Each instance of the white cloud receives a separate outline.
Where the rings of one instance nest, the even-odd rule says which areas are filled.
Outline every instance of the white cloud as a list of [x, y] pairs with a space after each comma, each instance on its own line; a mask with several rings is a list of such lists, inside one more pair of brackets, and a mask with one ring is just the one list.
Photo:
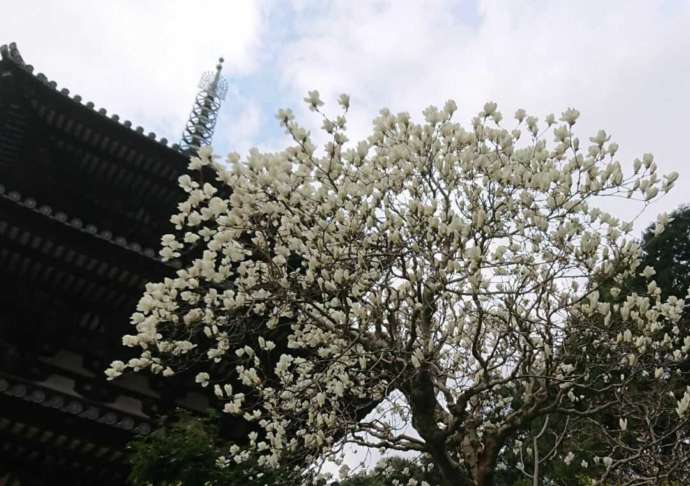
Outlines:
[[261, 128], [262, 114], [257, 103], [253, 100], [243, 101], [243, 105], [237, 116], [230, 118], [220, 118], [216, 132], [225, 138], [224, 142], [229, 146], [231, 151], [245, 154], [255, 145], [255, 141], [260, 137], [259, 129]]
[[[350, 138], [356, 140], [368, 135], [373, 117], [382, 105], [417, 116], [430, 103], [441, 105], [448, 97], [458, 100], [460, 120], [467, 121], [489, 98], [497, 101], [507, 119], [518, 106], [540, 116], [574, 106], [582, 112], [579, 134], [583, 140], [599, 127], [610, 131], [620, 146], [621, 161], [628, 162], [647, 150], [656, 154], [662, 172], [680, 171], [679, 187], [690, 183], [684, 144], [688, 131], [690, 71], [690, 0], [552, 1], [517, 2], [493, 0], [435, 0], [329, 1], [257, 1], [155, 2], [151, 0], [34, 2], [0, 1], [3, 18], [3, 42], [16, 40], [26, 60], [63, 86], [105, 108], [174, 140], [179, 138], [196, 93], [200, 73], [213, 68], [217, 54], [226, 56], [226, 76], [232, 80], [272, 78], [259, 89], [230, 96], [221, 117], [215, 141], [242, 150], [255, 144], [275, 151], [284, 140], [267, 129], [274, 126], [275, 96], [286, 94], [279, 106], [298, 108], [298, 120], [317, 132], [321, 120], [304, 110], [301, 100], [308, 89], [319, 89], [331, 112], [338, 112], [335, 100], [341, 92], [351, 93]], [[660, 211], [672, 209], [689, 198], [678, 189], [646, 214], [638, 228]], [[629, 218], [635, 212], [622, 205], [619, 209]]]
[[[688, 131], [690, 71], [690, 1], [643, 1], [513, 2], [490, 0], [479, 2], [479, 24], [462, 22], [464, 17], [472, 17], [471, 4], [438, 0], [434, 2], [390, 1], [373, 3], [334, 1], [318, 11], [318, 17], [303, 6], [298, 12], [308, 12], [296, 22], [297, 38], [283, 49], [282, 82], [294, 92], [296, 101], [309, 89], [319, 89], [334, 109], [337, 92], [350, 92], [353, 102], [352, 129], [357, 139], [369, 134], [370, 120], [380, 107], [387, 104], [393, 111], [408, 111], [417, 116], [427, 104], [441, 104], [451, 96], [459, 102], [461, 119], [468, 120], [488, 98], [497, 101], [507, 117], [520, 107], [540, 116], [574, 106], [583, 112], [578, 132], [584, 141], [599, 127], [611, 132], [621, 147], [621, 160], [627, 162], [647, 151], [655, 153], [662, 172], [680, 171], [679, 186], [690, 184], [690, 168], [684, 146]], [[639, 229], [659, 211], [672, 209], [689, 198], [678, 189], [652, 209], [637, 223]], [[630, 219], [639, 208], [621, 205], [609, 209]], [[312, 130], [319, 122], [301, 110], [301, 119], [310, 120]]]
[[98, 2], [83, 0], [17, 2], [8, 0], [0, 0], [0, 9], [3, 13], [2, 43], [16, 41], [26, 61], [58, 83], [96, 104], [144, 126], [148, 130], [155, 130], [176, 141], [180, 136], [195, 96], [200, 75], [203, 71], [212, 70], [219, 55], [225, 56], [225, 72], [231, 75], [242, 75], [255, 70], [260, 62], [262, 23], [261, 5], [253, 1], [206, 1], [202, 2], [134, 0], [111, 2]]

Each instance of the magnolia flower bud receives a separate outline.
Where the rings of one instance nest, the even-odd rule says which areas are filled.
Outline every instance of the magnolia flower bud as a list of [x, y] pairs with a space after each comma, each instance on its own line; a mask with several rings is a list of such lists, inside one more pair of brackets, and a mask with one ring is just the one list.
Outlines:
[[485, 116], [490, 116], [494, 114], [497, 108], [497, 104], [494, 102], [488, 102], [484, 104], [483, 111]]
[[196, 375], [195, 380], [196, 383], [201, 384], [202, 387], [206, 387], [208, 385], [210, 377], [208, 373], [204, 372], [201, 372]]
[[579, 111], [573, 108], [569, 108], [564, 112], [563, 112], [561, 116], [561, 120], [568, 124], [569, 126], [573, 126], [576, 122], [579, 117], [580, 113]]
[[350, 106], [350, 97], [346, 94], [341, 94], [338, 99], [338, 102], [344, 110], [348, 110]]
[[311, 111], [317, 111], [318, 107], [324, 104], [320, 99], [320, 95], [318, 90], [312, 90], [314, 91], [309, 91], [307, 97], [304, 98], [304, 101], [308, 104]]

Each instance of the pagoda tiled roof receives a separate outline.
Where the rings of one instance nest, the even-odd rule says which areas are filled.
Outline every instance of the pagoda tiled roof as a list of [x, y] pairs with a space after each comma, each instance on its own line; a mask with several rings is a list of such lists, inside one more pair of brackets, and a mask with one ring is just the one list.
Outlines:
[[[158, 281], [175, 273], [177, 262], [162, 262], [157, 253], [161, 235], [173, 229], [168, 219], [184, 196], [176, 180], [187, 171], [189, 154], [155, 134], [72, 94], [25, 62], [15, 44], [0, 45], [0, 276], [4, 283], [0, 309], [0, 485], [4, 482], [2, 467], [8, 463], [22, 471], [68, 469], [88, 481], [69, 484], [124, 484], [122, 447], [134, 434], [147, 433], [158, 406], [180, 405], [193, 410], [202, 400], [187, 389], [186, 376], [173, 377], [182, 385], [173, 387], [155, 380], [106, 382], [102, 371], [112, 359], [127, 359], [120, 348], [120, 337], [130, 329], [128, 320], [147, 281]], [[48, 383], [58, 377], [73, 381], [73, 388], [58, 389]], [[80, 367], [75, 367], [64, 356], [79, 356]]]
[[178, 177], [186, 172], [189, 156], [176, 144], [170, 146], [165, 138], [160, 138], [127, 120], [121, 121], [117, 114], [109, 115], [104, 107], [97, 109], [92, 102], [83, 103], [81, 95], [70, 96], [68, 88], [59, 89], [56, 82], [50, 80], [42, 73], [34, 74], [33, 67], [25, 62], [15, 44], [0, 46], [0, 178], [9, 191], [20, 191], [50, 207], [57, 213], [71, 214], [73, 218], [99, 222], [100, 226], [117, 235], [107, 239], [150, 256], [151, 248], [158, 248], [161, 235], [170, 230], [168, 219], [183, 196], [177, 182]]
[[121, 120], [120, 116], [116, 114], [108, 115], [107, 109], [101, 107], [97, 109], [92, 101], [84, 102], [82, 96], [78, 94], [70, 95], [70, 90], [66, 88], [59, 88], [56, 82], [48, 79], [46, 75], [40, 72], [34, 74], [34, 67], [30, 64], [26, 64], [15, 43], [10, 43], [5, 45], [0, 46], [0, 56], [3, 61], [14, 64], [19, 69], [33, 76], [44, 85], [62, 96], [69, 99], [73, 102], [101, 116], [105, 120], [116, 123], [131, 131], [135, 134], [143, 139], [154, 141], [161, 145], [181, 155], [184, 160], [187, 160], [188, 156], [182, 149], [180, 145], [176, 143], [169, 145], [169, 141], [164, 137], [159, 137], [153, 132], [146, 133], [145, 129], [140, 126], [134, 127], [133, 123], [129, 120]]
[[52, 387], [0, 372], [0, 394], [17, 398], [23, 401], [35, 403], [45, 407], [53, 408], [88, 420], [97, 422], [135, 433], [146, 434], [151, 431], [152, 420], [146, 415], [124, 411], [113, 405], [90, 400], [73, 393], [57, 390]]
[[[147, 281], [161, 278], [174, 272], [180, 265], [176, 262], [162, 262], [154, 250], [97, 227], [77, 217], [71, 217], [66, 213], [38, 203], [35, 199], [22, 196], [18, 191], [8, 191], [0, 183], [0, 261], [8, 273], [19, 279], [27, 279], [43, 286], [58, 295], [70, 295], [83, 301], [83, 305], [93, 305], [104, 309], [133, 306]], [[122, 321], [123, 330], [127, 321]]]
[[[96, 402], [37, 383], [0, 373], [0, 402], [5, 407], [21, 408], [10, 419], [0, 415], [0, 454], [4, 462], [40, 465], [47, 470], [95, 481], [103, 485], [125, 484], [126, 470], [121, 467], [126, 458], [124, 448], [132, 434], [148, 434], [152, 428], [151, 419], [117, 409], [106, 404]], [[90, 434], [83, 434], [85, 426], [91, 430]], [[43, 420], [36, 420], [37, 416], [41, 416]]]
[[[55, 211], [50, 205], [41, 205], [34, 199], [30, 197], [25, 197], [17, 191], [7, 191], [4, 185], [0, 184], [0, 198], [4, 199], [35, 213], [51, 220], [67, 226], [74, 230], [90, 237], [99, 239], [107, 243], [121, 248], [127, 251], [132, 252], [146, 258], [158, 260], [157, 252], [151, 248], [145, 247], [136, 242], [128, 241], [125, 237], [114, 235], [109, 230], [101, 230], [93, 224], [89, 224], [76, 217], [72, 218], [62, 211]], [[173, 263], [164, 263], [174, 268]]]

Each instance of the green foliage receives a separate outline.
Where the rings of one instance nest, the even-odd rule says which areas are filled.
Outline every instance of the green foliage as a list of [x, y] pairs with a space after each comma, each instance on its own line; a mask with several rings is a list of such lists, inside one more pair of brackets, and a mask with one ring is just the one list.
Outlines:
[[[551, 486], [590, 486], [599, 468], [595, 466], [593, 458], [601, 447], [601, 443], [592, 432], [583, 430], [573, 430], [565, 440], [563, 449], [576, 451], [578, 459], [566, 464], [562, 459], [563, 453], [551, 458], [540, 464], [539, 471], [540, 485]], [[518, 469], [517, 464], [523, 460], [525, 471], [532, 474], [534, 467], [533, 457], [525, 453], [521, 457], [512, 450], [515, 443], [511, 442], [504, 450], [499, 461], [507, 467], [497, 468], [495, 485], [500, 486], [533, 486], [533, 480]], [[540, 457], [552, 448], [554, 444], [554, 435], [547, 433], [538, 440]], [[550, 418], [550, 430], [557, 431], [563, 427], [563, 417], [553, 414]], [[536, 419], [530, 428], [540, 430], [543, 424], [543, 419]], [[583, 459], [589, 463], [585, 469], [582, 464]], [[531, 440], [527, 445], [532, 446]]]
[[407, 485], [410, 479], [415, 479], [420, 483], [425, 480], [429, 485], [438, 485], [443, 483], [436, 469], [429, 468], [430, 462], [427, 458], [423, 456], [415, 459], [408, 459], [394, 456], [381, 459], [377, 464], [373, 470], [360, 472], [345, 480], [339, 483], [340, 486], [390, 486], [397, 480], [400, 485]]
[[658, 235], [654, 235], [654, 229], [652, 225], [645, 230], [642, 239], [642, 246], [644, 253], [641, 269], [646, 265], [652, 266], [657, 272], [654, 278], [665, 295], [675, 295], [680, 298], [685, 297], [690, 286], [690, 206], [681, 206], [669, 215], [671, 220], [666, 226], [665, 231]]
[[[685, 297], [690, 286], [690, 206], [681, 206], [669, 215], [670, 222], [665, 225], [665, 231], [655, 236], [655, 225], [648, 226], [641, 236], [643, 253], [638, 273], [624, 284], [628, 291], [643, 294], [650, 280], [638, 274], [647, 266], [653, 267], [657, 272], [651, 279], [656, 281], [664, 296], [674, 295], [680, 298]], [[584, 424], [570, 432], [564, 444], [563, 450], [571, 450], [577, 453], [577, 460], [566, 466], [561, 460], [550, 461], [542, 467], [542, 476], [557, 485], [589, 485], [602, 467], [594, 464], [594, 455], [604, 456], [606, 447], [600, 435], [602, 430]], [[631, 395], [648, 393], [649, 386], [654, 384], [641, 376], [630, 390]], [[614, 298], [608, 293], [613, 284], [605, 284], [600, 287], [603, 299], [612, 303], [621, 302], [622, 298]], [[680, 395], [690, 382], [687, 376], [675, 376], [670, 379], [677, 383]], [[601, 411], [598, 422], [615, 424], [616, 418], [608, 411]], [[678, 324], [680, 328], [690, 326], [690, 312], [687, 306]], [[531, 486], [531, 480], [521, 479], [509, 484]], [[558, 421], [563, 419], [554, 416], [552, 428], [558, 428]], [[590, 465], [585, 469], [581, 464], [583, 458]], [[665, 332], [672, 332], [670, 325]], [[525, 464], [528, 471], [532, 464]], [[684, 369], [690, 369], [690, 362]], [[658, 428], [662, 429], [664, 425], [660, 423]]]
[[[382, 458], [373, 470], [360, 472], [343, 481], [339, 482], [339, 486], [392, 486], [396, 480], [402, 486], [407, 485], [410, 479], [416, 480], [418, 485], [425, 481], [431, 486], [444, 485], [437, 469], [429, 468], [430, 460], [425, 456], [413, 459], [397, 457]], [[541, 484], [556, 486], [590, 486], [592, 479], [585, 474], [580, 466], [575, 464], [566, 465], [560, 461], [552, 461], [543, 471]], [[527, 478], [515, 468], [500, 468], [496, 471], [495, 486], [532, 486], [532, 480]], [[517, 462], [517, 458], [508, 453], [505, 458], [512, 462]], [[470, 478], [467, 474], [459, 484], [470, 484]]]
[[[686, 335], [690, 326], [690, 306], [686, 297], [690, 291], [690, 205], [685, 205], [678, 208], [669, 214], [670, 222], [665, 225], [665, 229], [661, 234], [655, 235], [653, 225], [649, 226], [642, 235], [642, 245], [643, 253], [641, 269], [648, 265], [652, 267], [657, 271], [653, 277], [664, 296], [673, 295], [681, 299], [685, 298], [686, 302], [685, 308], [677, 325]], [[690, 384], [690, 360], [686, 359], [684, 364], [680, 369], [686, 373], [683, 377], [674, 377], [679, 383], [679, 388], [681, 395], [683, 389]], [[637, 276], [632, 287], [640, 289], [647, 285], [641, 277]], [[675, 332], [669, 325], [666, 331], [670, 333]]]
[[230, 466], [221, 469], [216, 463], [217, 458], [225, 453], [230, 444], [225, 443], [218, 435], [218, 417], [213, 415], [203, 418], [193, 416], [187, 412], [180, 412], [169, 424], [162, 427], [147, 436], [136, 439], [129, 444], [131, 469], [129, 483], [135, 486], [208, 486], [238, 484], [245, 486], [286, 485], [298, 484], [299, 474], [292, 471], [273, 471], [262, 468], [250, 460], [239, 465], [231, 461]]

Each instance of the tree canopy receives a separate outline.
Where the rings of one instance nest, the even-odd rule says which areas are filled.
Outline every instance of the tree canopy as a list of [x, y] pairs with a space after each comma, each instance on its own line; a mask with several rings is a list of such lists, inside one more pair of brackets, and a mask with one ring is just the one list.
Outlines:
[[[690, 389], [679, 395], [671, 382], [690, 350], [690, 338], [675, 326], [684, 308], [682, 297], [662, 295], [651, 267], [640, 268], [641, 248], [629, 235], [633, 227], [600, 209], [608, 197], [624, 197], [648, 203], [671, 188], [678, 174], [660, 177], [650, 153], [634, 161], [634, 174], [625, 175], [616, 156], [618, 145], [601, 129], [584, 149], [573, 130], [580, 113], [568, 108], [557, 122], [552, 114], [542, 122], [518, 109], [513, 128], [506, 128], [495, 103], [486, 103], [467, 129], [454, 121], [455, 102], [424, 110], [425, 123], [415, 123], [408, 114], [381, 110], [370, 138], [350, 147], [345, 132], [349, 97], [340, 96], [344, 114], [332, 120], [321, 113], [318, 91], [304, 99], [321, 117], [330, 140], [318, 154], [309, 134], [286, 109], [277, 116], [295, 144], [280, 153], [265, 154], [253, 149], [245, 160], [233, 153], [224, 164], [207, 148], [200, 151], [179, 183], [188, 196], [171, 219], [176, 232], [163, 237], [161, 257], [185, 262], [174, 277], [148, 285], [132, 319], [137, 334], [123, 336], [124, 345], [141, 348], [141, 356], [124, 363], [116, 360], [106, 372], [112, 379], [128, 369], [170, 376], [192, 363], [202, 367], [195, 381], [213, 390], [223, 411], [256, 424], [246, 447], [233, 446], [225, 458], [238, 462], [257, 456], [261, 467], [276, 467], [299, 456], [305, 465], [341, 455], [345, 443], [428, 454], [444, 484], [493, 485], [498, 468], [513, 468], [537, 478], [543, 461], [581, 462], [580, 452], [564, 448], [572, 431], [595, 426], [606, 438], [592, 460], [592, 474], [603, 480], [623, 479], [656, 485], [662, 479], [687, 478], [688, 441], [683, 434], [690, 406]], [[626, 289], [624, 282], [641, 273], [646, 280], [643, 293]], [[650, 391], [631, 400], [630, 387], [642, 376]], [[508, 464], [504, 459], [530, 455], [531, 470], [526, 459]], [[654, 231], [661, 233], [667, 220], [661, 216]], [[673, 420], [660, 429], [659, 420]]]
[[668, 214], [664, 232], [657, 232], [653, 226], [647, 228], [642, 238], [643, 260], [645, 264], [657, 269], [656, 282], [660, 288], [672, 295], [685, 295], [690, 287], [690, 206], [683, 206]]

